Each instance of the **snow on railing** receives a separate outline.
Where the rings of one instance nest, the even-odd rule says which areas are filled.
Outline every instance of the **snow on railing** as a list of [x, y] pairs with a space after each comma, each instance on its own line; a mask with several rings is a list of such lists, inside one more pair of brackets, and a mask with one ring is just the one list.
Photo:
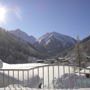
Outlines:
[[52, 89], [50, 88], [61, 89], [59, 88], [63, 89], [66, 88], [64, 89], [83, 88], [90, 88], [90, 69], [84, 68], [79, 67], [71, 65], [67, 65], [51, 64], [53, 65], [48, 65], [38, 66], [33, 68], [27, 69], [0, 69], [0, 88], [5, 88], [3, 89], [10, 88], [8, 89], [15, 88], [39, 88], [37, 89], [41, 88], [45, 88]]

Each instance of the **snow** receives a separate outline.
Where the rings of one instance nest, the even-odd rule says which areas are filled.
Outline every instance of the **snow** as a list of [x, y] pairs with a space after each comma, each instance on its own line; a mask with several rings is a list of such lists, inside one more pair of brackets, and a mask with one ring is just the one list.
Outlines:
[[84, 73], [90, 73], [90, 69], [83, 69], [79, 72]]
[[[31, 63], [27, 64], [11, 64], [3, 63], [3, 65], [2, 69], [4, 69], [5, 71], [4, 72], [4, 84], [3, 81], [3, 71], [0, 71], [0, 79], [1, 83], [0, 81], [0, 87], [5, 87], [12, 84], [17, 84], [17, 83], [21, 84], [21, 86], [25, 85], [26, 86], [32, 87], [33, 86], [35, 88], [37, 88], [39, 84], [40, 84], [42, 80], [37, 74], [36, 72], [34, 75], [34, 76], [33, 78], [32, 71], [28, 71], [30, 69], [34, 67], [45, 65], [47, 64], [35, 63], [29, 64]], [[7, 69], [10, 70], [9, 73], [7, 72], [9, 71], [5, 70], [6, 69]], [[23, 69], [27, 69], [25, 70], [24, 71], [24, 72], [21, 70]], [[27, 75], [28, 73], [29, 72], [30, 76]], [[18, 73], [18, 69], [20, 69], [20, 70]], [[14, 75], [13, 76], [13, 71], [14, 70]], [[18, 78], [18, 74], [19, 76], [19, 81]], [[8, 73], [10, 75], [8, 77]], [[14, 69], [13, 70], [11, 70], [10, 69]], [[23, 78], [24, 76], [24, 80]]]
[[[14, 72], [14, 76], [13, 75], [13, 71], [9, 71], [9, 83], [8, 80], [8, 71], [4, 71], [5, 76], [4, 80], [5, 78], [5, 84], [4, 85], [7, 86], [11, 84], [17, 84], [19, 82], [20, 85], [21, 83], [22, 87], [24, 85], [31, 88], [38, 88], [39, 84], [42, 83], [43, 83], [43, 68], [41, 67], [39, 67], [39, 73], [38, 70], [36, 67], [33, 72], [32, 70], [32, 69], [28, 71], [27, 69], [31, 69], [30, 68], [44, 65], [46, 64], [36, 64], [38, 63], [33, 64], [29, 65], [31, 64], [25, 64], [19, 65], [21, 64], [14, 65], [16, 64], [11, 65], [4, 63], [3, 64], [3, 69], [17, 69], [20, 68], [18, 69], [23, 69], [23, 68], [27, 70], [24, 71], [24, 75], [22, 70], [18, 72], [17, 70], [15, 71]], [[44, 86], [43, 87], [47, 88], [48, 86], [48, 82], [47, 84], [48, 81], [48, 77], [50, 81], [49, 80], [50, 87], [53, 87], [52, 82], [53, 80], [53, 66], [49, 66], [49, 77], [48, 74], [48, 66], [44, 67]], [[58, 66], [54, 66], [54, 75], [55, 77], [54, 78], [57, 78], [58, 76], [57, 69], [58, 71]], [[3, 76], [3, 72], [0, 72], [1, 73], [0, 78], [0, 79], [2, 82], [0, 82], [0, 86], [3, 87]], [[63, 75], [64, 73], [62, 70], [63, 70], [63, 67], [62, 66], [59, 66], [59, 69], [60, 75]], [[68, 74], [68, 67], [66, 66], [64, 68], [66, 74], [67, 72]], [[70, 67], [71, 72], [73, 72], [72, 67]], [[34, 79], [33, 77], [33, 73], [34, 71]], [[19, 81], [18, 79], [18, 75], [19, 73]], [[14, 77], [14, 82], [13, 83], [13, 79]], [[24, 80], [23, 82], [23, 78], [24, 76]], [[28, 75], [29, 72], [29, 77]]]
[[70, 74], [65, 74], [60, 78], [56, 79], [54, 82], [54, 87], [57, 88], [73, 88], [71, 89], [76, 88], [87, 88], [85, 87], [90, 88], [90, 79], [87, 78], [83, 76], [72, 74], [68, 75]]
[[42, 36], [38, 39], [37, 40], [40, 44], [42, 41], [43, 40], [47, 38], [48, 36], [49, 38], [50, 33], [46, 33], [46, 34]]
[[86, 67], [89, 68], [90, 68], [90, 66]]
[[61, 42], [63, 42], [61, 43], [65, 46], [68, 42], [69, 43], [75, 44], [75, 40], [71, 37], [65, 35], [55, 32], [50, 32], [52, 33], [47, 33], [42, 36], [37, 40], [39, 43], [47, 45], [49, 42], [50, 44], [50, 39], [53, 38], [53, 37]]
[[21, 64], [11, 64], [3, 63], [3, 65], [2, 69], [28, 69], [33, 68], [39, 66], [48, 65], [46, 64], [37, 63], [33, 63]]
[[[79, 83], [79, 85], [77, 81], [85, 81], [89, 82], [90, 80], [90, 79], [85, 78], [83, 75], [79, 76], [77, 72], [77, 74], [73, 74], [74, 70], [72, 66], [57, 66], [59, 65], [52, 66], [54, 65], [49, 66], [46, 64], [37, 63], [21, 64], [10, 64], [12, 65], [5, 63], [3, 63], [3, 65], [2, 69], [16, 69], [14, 72], [14, 76], [13, 73], [13, 71], [9, 71], [9, 76], [8, 75], [8, 71], [5, 71], [4, 74], [5, 74], [4, 77], [5, 77], [4, 79], [5, 83], [3, 85], [3, 73], [4, 72], [0, 71], [0, 85], [1, 89], [0, 87], [1, 90], [4, 90], [2, 89], [1, 88], [5, 87], [6, 87], [7, 90], [9, 90], [7, 89], [11, 87], [12, 89], [14, 84], [15, 88], [19, 87], [18, 86], [17, 84], [19, 83], [19, 85], [21, 88], [25, 88], [24, 87], [29, 89], [32, 88], [38, 88], [41, 83], [42, 83], [42, 89], [43, 87], [47, 90], [48, 90], [47, 87], [48, 89], [48, 85], [49, 83], [49, 88], [51, 88], [53, 90], [52, 88], [56, 88], [55, 90], [59, 88], [62, 88], [58, 90], [62, 90], [63, 87], [63, 89], [66, 88], [75, 88], [75, 90], [78, 90], [79, 87], [79, 90], [85, 90], [87, 89], [85, 88], [89, 88], [89, 89], [86, 90], [89, 90], [90, 90], [90, 87], [90, 85], [82, 84]], [[45, 65], [42, 69], [42, 67], [36, 68], [35, 67], [41, 66]], [[23, 73], [22, 69], [26, 69]], [[17, 72], [19, 71], [17, 69], [21, 69], [21, 71]], [[84, 89], [80, 89], [80, 88], [84, 88]], [[32, 69], [33, 67], [34, 69], [34, 70]], [[69, 72], [70, 70], [70, 74]], [[19, 78], [18, 76], [19, 74]], [[7, 78], [9, 77], [9, 79]]]

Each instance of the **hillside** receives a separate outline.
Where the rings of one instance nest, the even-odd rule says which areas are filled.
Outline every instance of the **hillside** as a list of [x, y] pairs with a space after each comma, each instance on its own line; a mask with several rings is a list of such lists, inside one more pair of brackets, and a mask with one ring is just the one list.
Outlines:
[[36, 38], [32, 36], [30, 36], [26, 33], [20, 30], [21, 29], [17, 29], [9, 32], [13, 34], [16, 36], [21, 39], [23, 39], [24, 42], [29, 42], [27, 43], [34, 44], [36, 42]]
[[21, 40], [9, 32], [4, 30], [5, 29], [0, 28], [0, 59], [4, 61], [4, 62], [11, 63], [27, 63], [28, 61], [29, 56], [38, 57], [40, 57], [40, 53], [31, 45], [30, 46], [30, 42], [29, 44], [24, 42], [21, 41], [23, 40]]
[[90, 57], [90, 36], [86, 37], [85, 39], [83, 39], [81, 43], [82, 43], [84, 51], [88, 54], [86, 55], [89, 55]]
[[69, 59], [72, 63], [73, 64], [77, 63], [77, 64], [81, 63], [82, 66], [85, 66], [90, 65], [90, 59], [87, 59], [87, 56], [90, 56], [90, 36], [89, 36], [85, 38], [84, 39], [79, 41], [79, 42], [78, 44], [78, 39], [76, 45], [72, 48], [68, 50], [64, 51], [63, 52], [58, 54], [56, 57], [56, 58], [61, 57], [69, 58]]

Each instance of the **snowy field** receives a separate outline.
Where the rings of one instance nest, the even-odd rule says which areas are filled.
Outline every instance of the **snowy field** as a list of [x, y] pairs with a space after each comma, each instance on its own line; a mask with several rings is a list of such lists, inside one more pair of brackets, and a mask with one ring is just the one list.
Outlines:
[[[18, 89], [22, 88], [22, 90], [26, 90], [25, 88], [27, 88], [27, 90], [31, 90], [29, 89], [32, 88], [38, 88], [33, 90], [40, 90], [38, 89], [40, 84], [42, 84], [41, 87], [41, 88], [45, 88], [45, 90], [49, 90], [46, 88], [50, 88], [50, 90], [56, 90], [51, 88], [56, 88], [58, 89], [57, 90], [89, 90], [90, 90], [90, 85], [89, 83], [87, 84], [81, 84], [77, 82], [77, 80], [80, 81], [85, 81], [89, 82], [90, 81], [90, 79], [85, 78], [83, 75], [79, 76], [77, 72], [77, 74], [72, 74], [76, 72], [74, 72], [74, 68], [71, 66], [67, 67], [69, 66], [59, 66], [57, 65], [53, 66], [49, 66], [45, 64], [36, 63], [28, 64], [13, 64], [9, 65], [11, 64], [1, 63], [0, 61], [0, 68], [3, 69], [13, 69], [14, 71], [10, 70], [12, 71], [4, 71], [4, 74], [3, 71], [0, 71], [0, 88], [1, 86], [0, 90], [3, 90], [4, 88], [3, 87], [7, 88], [5, 89], [7, 90], [20, 90]], [[35, 68], [33, 67], [37, 67], [39, 66], [45, 66], [43, 67]], [[19, 69], [21, 70], [18, 71], [18, 69]], [[25, 69], [24, 71], [22, 70]], [[58, 88], [62, 88], [60, 89], [59, 89]], [[15, 68], [16, 70], [14, 70]], [[4, 80], [3, 78], [4, 76]], [[32, 69], [33, 68], [35, 69]], [[69, 88], [71, 89], [68, 89]], [[74, 88], [76, 89], [73, 89]], [[81, 88], [83, 89], [80, 89]], [[87, 88], [89, 89], [86, 89]]]

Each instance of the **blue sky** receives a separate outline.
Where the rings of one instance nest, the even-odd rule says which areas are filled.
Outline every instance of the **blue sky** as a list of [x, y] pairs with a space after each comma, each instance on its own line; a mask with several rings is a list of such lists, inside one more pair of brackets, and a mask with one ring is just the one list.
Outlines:
[[30, 35], [32, 35], [38, 38], [39, 37], [44, 34], [48, 32], [53, 32], [53, 31], [57, 32], [74, 37], [75, 39], [78, 34], [81, 40], [82, 39], [89, 35], [90, 35], [90, 0], [0, 0], [0, 4], [7, 7], [8, 8], [14, 10], [13, 12], [9, 10], [9, 11], [6, 16], [6, 20], [5, 24], [0, 24], [0, 27], [6, 28], [8, 30], [13, 30], [18, 28], [24, 31]]

